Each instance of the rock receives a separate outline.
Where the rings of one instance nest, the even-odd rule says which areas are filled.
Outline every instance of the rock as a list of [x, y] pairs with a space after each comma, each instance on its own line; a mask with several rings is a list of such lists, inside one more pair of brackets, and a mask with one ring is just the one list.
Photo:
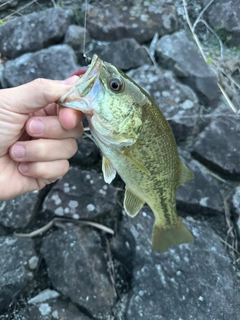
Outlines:
[[18, 0], [7, 1], [5, 0], [0, 0], [0, 11], [3, 11], [7, 9], [16, 7], [18, 4]]
[[222, 215], [224, 210], [223, 199], [220, 192], [219, 188], [211, 175], [204, 171], [204, 167], [200, 165], [196, 160], [192, 160], [186, 165], [191, 169], [194, 174], [194, 179], [180, 186], [177, 190], [176, 195], [177, 203], [177, 207], [185, 212], [193, 215], [196, 213], [203, 215]]
[[7, 235], [7, 233], [4, 228], [0, 225], [0, 237]]
[[37, 78], [45, 78], [57, 80], [62, 80], [66, 78], [75, 70], [80, 67], [76, 64], [76, 57], [74, 52], [72, 48], [65, 44], [66, 45], [58, 45], [47, 48], [34, 53], [27, 53], [14, 60], [9, 60], [5, 65], [3, 73], [3, 87], [14, 87], [28, 82], [33, 80]]
[[38, 269], [37, 268], [39, 264], [39, 258], [36, 256], [34, 256], [30, 258], [28, 262], [29, 268], [32, 270]]
[[46, 301], [52, 299], [58, 298], [60, 295], [57, 291], [48, 289], [45, 289], [45, 290], [41, 292], [34, 297], [28, 300], [28, 304], [32, 304], [41, 303]]
[[26, 227], [29, 223], [34, 213], [34, 208], [38, 198], [38, 193], [34, 191], [32, 192], [26, 193], [11, 200], [3, 201], [0, 202], [0, 224], [5, 227], [15, 229], [22, 228]]
[[[236, 46], [240, 45], [240, 30], [239, 21], [240, 13], [239, 0], [224, 1], [226, 0], [219, 0], [213, 2], [206, 11], [207, 18], [209, 23], [215, 31], [222, 39], [225, 42], [229, 45]], [[208, 4], [209, 0], [203, 0], [204, 7]]]
[[139, 67], [145, 64], [151, 64], [151, 60], [147, 52], [143, 47], [139, 45], [135, 39], [126, 38], [108, 43], [100, 44], [97, 42], [94, 46], [94, 43], [89, 45], [89, 49], [92, 48], [92, 50], [89, 54], [89, 56], [93, 56], [92, 52], [98, 54], [101, 58], [101, 59], [113, 64], [117, 67], [123, 70], [127, 70]]
[[65, 301], [62, 299], [52, 300], [45, 302], [36, 304], [32, 306], [28, 306], [23, 309], [19, 311], [17, 315], [15, 315], [14, 320], [55, 320], [59, 319], [64, 320], [90, 320], [90, 318], [80, 312], [76, 306], [70, 302]]
[[76, 166], [79, 166], [83, 168], [89, 168], [96, 164], [101, 158], [99, 149], [94, 142], [84, 135], [77, 139], [78, 147], [78, 149], [75, 155], [70, 159], [70, 163]]
[[2, 89], [2, 82], [4, 67], [3, 62], [0, 58], [0, 89]]
[[132, 280], [133, 266], [133, 257], [134, 259], [136, 245], [134, 237], [127, 227], [120, 227], [116, 234], [112, 238], [110, 242], [111, 255], [112, 257], [114, 268], [114, 279], [118, 294], [123, 295], [128, 293], [131, 287]]
[[52, 233], [52, 236], [44, 239], [42, 248], [42, 252], [47, 265], [49, 276], [54, 288], [70, 299], [77, 305], [86, 309], [95, 317], [101, 317], [107, 320], [107, 314], [109, 314], [116, 301], [115, 291], [108, 275], [106, 258], [102, 249], [99, 235], [93, 230], [89, 228], [83, 228], [71, 227], [63, 231], [59, 230]]
[[209, 168], [214, 171], [221, 175], [225, 178], [236, 180], [240, 177], [240, 165], [239, 161], [240, 155], [240, 142], [239, 121], [233, 118], [231, 119], [225, 118], [227, 119], [218, 119], [214, 120], [199, 134], [194, 143], [192, 148], [192, 152], [193, 156]]
[[240, 186], [239, 186], [235, 188], [235, 191], [232, 197], [232, 205], [236, 214], [235, 221], [235, 222], [237, 226], [238, 232], [240, 235]]
[[91, 38], [87, 30], [85, 35], [85, 28], [80, 26], [74, 25], [70, 25], [67, 30], [64, 40], [64, 44], [65, 43], [70, 46], [76, 51], [82, 53], [84, 53], [84, 38], [86, 42], [85, 45], [90, 41], [91, 41]]
[[102, 174], [92, 171], [80, 170], [76, 168], [71, 168], [65, 176], [54, 185], [44, 202], [43, 207], [44, 210], [49, 210], [55, 213], [55, 215], [68, 217], [72, 217], [76, 219], [80, 218], [91, 219], [99, 215], [106, 213], [111, 213], [115, 208], [117, 201], [117, 190], [110, 185], [108, 185], [104, 182]]
[[[33, 52], [47, 47], [53, 45], [62, 41], [69, 25], [71, 24], [73, 17], [73, 11], [69, 9], [66, 10], [61, 8], [52, 8], [44, 11], [22, 16], [11, 20], [1, 25], [0, 26], [0, 53], [3, 57], [7, 57], [9, 59], [13, 59], [29, 51]], [[10, 37], [12, 41], [9, 41]]]
[[186, 31], [180, 31], [170, 35], [165, 35], [158, 41], [156, 49], [156, 57], [159, 64], [163, 67], [173, 70], [180, 80], [191, 87], [198, 93], [200, 99], [204, 102], [210, 104], [216, 103], [220, 96], [220, 92], [217, 85], [217, 76], [209, 66], [205, 62], [197, 50], [193, 42], [189, 40], [185, 32]]
[[33, 278], [33, 274], [28, 267], [28, 263], [31, 258], [37, 255], [33, 247], [33, 242], [31, 239], [12, 237], [7, 236], [5, 237], [0, 237], [0, 312], [6, 311], [10, 304], [20, 292], [20, 291], [24, 289], [29, 281]]
[[153, 218], [148, 209], [144, 209], [137, 217], [132, 220], [130, 229], [136, 240], [136, 254], [133, 260], [134, 268], [134, 273], [126, 320], [153, 319], [175, 320], [184, 319], [196, 319], [201, 320], [210, 319], [219, 319], [228, 318], [237, 320], [236, 316], [240, 311], [240, 307], [239, 303], [240, 295], [237, 277], [233, 269], [232, 264], [218, 236], [210, 229], [206, 223], [196, 221], [191, 218], [185, 219], [184, 222], [193, 233], [195, 238], [195, 243], [176, 246], [164, 253], [159, 254], [152, 251], [151, 244], [151, 233], [153, 222]]
[[129, 6], [125, 3], [114, 3], [91, 5], [89, 8], [87, 18], [87, 28], [92, 38], [104, 41], [115, 41], [124, 38], [133, 38], [140, 43], [143, 43], [151, 40], [156, 32], [162, 35], [174, 32], [177, 28], [178, 24], [175, 7], [170, 4], [159, 5], [159, 1], [156, 0], [151, 3], [145, 1], [144, 3], [136, 1], [133, 6]]
[[192, 90], [188, 87], [179, 83], [174, 77], [173, 73], [162, 70], [153, 66], [146, 65], [135, 70], [131, 70], [126, 74], [139, 84], [142, 88], [148, 92], [159, 108], [162, 112], [165, 118], [169, 120], [177, 142], [185, 140], [195, 127], [197, 123], [197, 119], [196, 115], [200, 113], [200, 106], [198, 105], [196, 96]]

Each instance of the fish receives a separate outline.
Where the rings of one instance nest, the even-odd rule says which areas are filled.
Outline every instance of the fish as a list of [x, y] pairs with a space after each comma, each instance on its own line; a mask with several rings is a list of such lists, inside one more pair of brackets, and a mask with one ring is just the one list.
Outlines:
[[139, 85], [115, 66], [100, 59], [95, 53], [90, 64], [85, 73], [80, 77], [78, 82], [56, 102], [61, 106], [79, 110], [85, 114], [93, 137], [103, 156], [102, 169], [105, 182], [110, 184], [118, 172], [125, 184], [124, 207], [127, 214], [132, 217], [136, 216], [146, 202], [151, 209], [155, 217], [152, 235], [152, 248], [158, 252], [165, 252], [175, 244], [189, 243], [194, 240], [192, 233], [188, 230], [177, 213], [176, 206], [176, 189], [182, 184], [192, 179], [194, 175], [181, 160], [179, 156], [174, 136], [169, 124], [148, 93], [143, 90]]

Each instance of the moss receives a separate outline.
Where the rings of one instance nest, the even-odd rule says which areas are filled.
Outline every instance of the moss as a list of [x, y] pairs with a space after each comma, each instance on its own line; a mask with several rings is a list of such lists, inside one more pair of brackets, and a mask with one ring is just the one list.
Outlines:
[[211, 64], [212, 60], [212, 58], [211, 57], [207, 57], [206, 62], [208, 63], [206, 64]]

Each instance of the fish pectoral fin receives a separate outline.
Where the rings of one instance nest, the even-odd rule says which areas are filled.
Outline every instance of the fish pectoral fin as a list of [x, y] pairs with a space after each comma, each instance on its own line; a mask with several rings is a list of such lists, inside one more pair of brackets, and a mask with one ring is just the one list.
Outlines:
[[189, 181], [190, 179], [191, 181], [194, 177], [194, 174], [193, 173], [186, 165], [181, 162], [180, 165], [180, 176], [178, 185], [180, 185]]
[[150, 175], [149, 171], [147, 170], [143, 164], [130, 154], [129, 150], [128, 150], [125, 148], [123, 153], [124, 155], [125, 156], [139, 169], [144, 173], [148, 175]]
[[152, 237], [152, 246], [154, 250], [158, 252], [162, 252], [166, 251], [172, 246], [178, 244], [186, 243], [190, 243], [194, 241], [193, 235], [192, 234], [186, 227], [180, 219], [177, 224], [174, 225], [169, 228], [166, 228], [159, 226], [155, 223], [154, 225]]
[[104, 179], [106, 183], [110, 184], [115, 177], [116, 175], [116, 171], [113, 167], [109, 159], [104, 156], [103, 155], [102, 164], [102, 168]]
[[129, 216], [134, 217], [140, 210], [144, 204], [145, 202], [136, 195], [130, 190], [127, 187], [126, 189], [124, 199], [124, 208], [127, 213]]

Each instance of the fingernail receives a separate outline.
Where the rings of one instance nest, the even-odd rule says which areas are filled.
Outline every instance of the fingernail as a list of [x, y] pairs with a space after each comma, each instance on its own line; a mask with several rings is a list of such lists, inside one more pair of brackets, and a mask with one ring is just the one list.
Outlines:
[[13, 157], [17, 159], [18, 158], [23, 158], [25, 155], [25, 148], [23, 146], [16, 144], [12, 147], [12, 151], [11, 152]]
[[29, 166], [27, 164], [21, 163], [18, 168], [20, 169], [18, 170], [22, 173], [27, 173], [29, 169]]
[[30, 122], [29, 129], [31, 134], [38, 135], [43, 133], [45, 128], [45, 126], [44, 122], [40, 119], [34, 119]]
[[68, 85], [72, 85], [78, 82], [79, 78], [79, 77], [75, 75], [71, 77], [70, 77], [63, 81], [64, 84], [70, 86]]

